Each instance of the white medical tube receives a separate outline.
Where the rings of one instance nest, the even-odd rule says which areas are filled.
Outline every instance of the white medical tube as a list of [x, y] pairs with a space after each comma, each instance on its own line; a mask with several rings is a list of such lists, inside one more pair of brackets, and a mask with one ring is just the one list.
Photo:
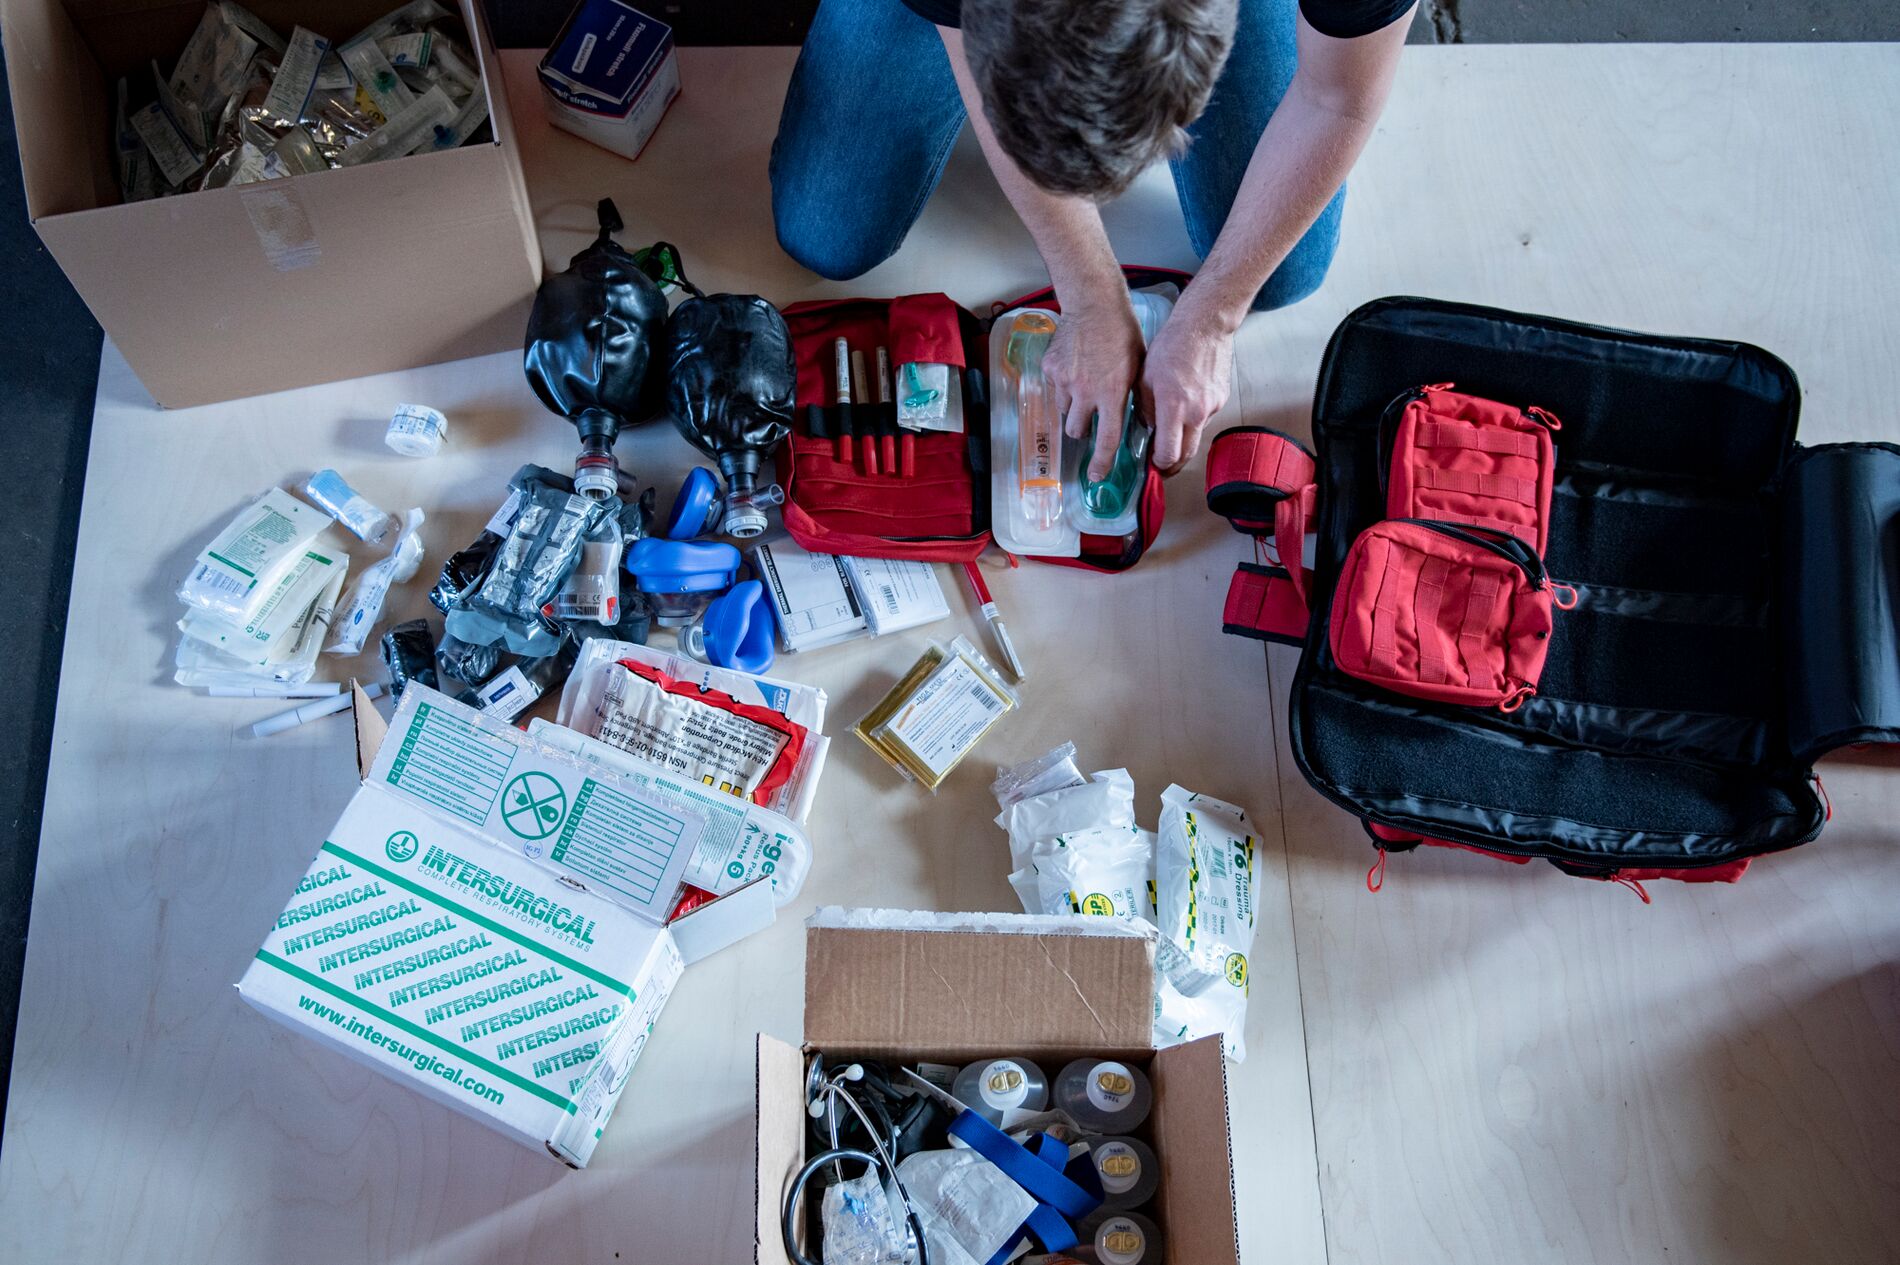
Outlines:
[[317, 682], [302, 685], [250, 686], [211, 686], [207, 688], [207, 697], [234, 698], [327, 698], [340, 693], [343, 687], [339, 682]]
[[[342, 711], [352, 705], [354, 695], [339, 694], [333, 697], [322, 698], [274, 715], [252, 725], [253, 736], [264, 737], [290, 729], [327, 715]], [[379, 683], [362, 687], [369, 698], [379, 697], [383, 690]]]

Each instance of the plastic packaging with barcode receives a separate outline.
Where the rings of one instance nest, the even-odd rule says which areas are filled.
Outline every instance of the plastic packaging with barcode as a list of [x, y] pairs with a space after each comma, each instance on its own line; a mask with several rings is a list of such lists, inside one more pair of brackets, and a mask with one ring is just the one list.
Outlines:
[[176, 595], [185, 605], [241, 624], [269, 594], [271, 586], [331, 521], [324, 513], [273, 486], [233, 517], [198, 556]]
[[961, 635], [947, 645], [932, 642], [909, 672], [853, 728], [853, 732], [899, 773], [934, 792], [990, 728], [1018, 704], [1017, 695], [971, 641]]

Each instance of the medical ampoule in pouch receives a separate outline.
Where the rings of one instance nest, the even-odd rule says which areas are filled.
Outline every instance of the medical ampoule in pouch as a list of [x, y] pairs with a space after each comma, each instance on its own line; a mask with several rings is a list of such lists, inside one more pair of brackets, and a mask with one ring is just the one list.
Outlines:
[[951, 1092], [956, 1099], [993, 1124], [1002, 1125], [1008, 1112], [1033, 1113], [1044, 1110], [1048, 1101], [1048, 1083], [1045, 1075], [1035, 1064], [1024, 1058], [1000, 1057], [976, 1061], [961, 1069], [955, 1079]]
[[1146, 1216], [1133, 1212], [1098, 1212], [1087, 1217], [1075, 1226], [1081, 1242], [1071, 1251], [1075, 1259], [1087, 1265], [1161, 1265], [1165, 1258], [1163, 1236], [1156, 1224]]
[[1078, 1125], [1089, 1130], [1106, 1134], [1126, 1134], [1147, 1119], [1152, 1103], [1152, 1090], [1147, 1077], [1140, 1069], [1119, 1061], [1082, 1058], [1067, 1064], [1057, 1076], [1053, 1090], [1053, 1102], [1056, 1109], [1067, 1112]]
[[1159, 1162], [1153, 1150], [1144, 1142], [1129, 1136], [1106, 1136], [1087, 1139], [1088, 1154], [1103, 1191], [1102, 1211], [1109, 1213], [1123, 1212], [1143, 1206], [1155, 1195], [1160, 1182]]

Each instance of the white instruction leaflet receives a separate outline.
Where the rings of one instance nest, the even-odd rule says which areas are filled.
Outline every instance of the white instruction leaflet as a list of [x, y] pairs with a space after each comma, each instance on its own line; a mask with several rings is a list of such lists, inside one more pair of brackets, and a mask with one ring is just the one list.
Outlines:
[[413, 682], [405, 692], [367, 781], [473, 829], [488, 840], [656, 922], [665, 922], [705, 825], [705, 817], [613, 773], [538, 744], [525, 733]]

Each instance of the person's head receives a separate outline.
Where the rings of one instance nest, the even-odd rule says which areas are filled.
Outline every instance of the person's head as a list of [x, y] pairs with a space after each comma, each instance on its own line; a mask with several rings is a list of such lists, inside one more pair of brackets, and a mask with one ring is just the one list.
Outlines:
[[1203, 111], [1233, 42], [1238, 0], [964, 0], [961, 19], [965, 48], [990, 123], [1001, 145], [1027, 177], [1050, 192], [1105, 197], [1121, 192], [1150, 164], [1179, 150], [1186, 142], [1185, 128]]

